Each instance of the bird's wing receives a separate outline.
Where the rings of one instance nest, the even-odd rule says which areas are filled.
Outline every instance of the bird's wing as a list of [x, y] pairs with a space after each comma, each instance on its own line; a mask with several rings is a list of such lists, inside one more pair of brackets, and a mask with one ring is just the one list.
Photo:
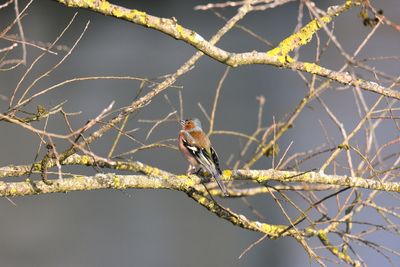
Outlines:
[[210, 147], [211, 157], [212, 161], [213, 161], [216, 168], [219, 174], [223, 173], [222, 172], [219, 165], [219, 160], [218, 156], [216, 152], [213, 148], [214, 147]]
[[218, 160], [215, 151], [211, 148], [209, 138], [202, 132], [184, 132], [183, 144], [188, 150], [195, 158], [199, 164], [200, 164], [209, 172], [214, 176], [215, 175], [220, 173], [219, 169]]
[[198, 145], [195, 140], [189, 133], [185, 131], [181, 131], [183, 132], [183, 140], [182, 138], [183, 144], [188, 151], [194, 156], [195, 156], [199, 153], [201, 149]]
[[207, 136], [202, 132], [184, 132], [183, 137], [183, 144], [185, 147], [202, 167], [203, 167], [215, 178], [218, 185], [225, 196], [229, 195], [227, 190], [224, 184], [221, 180], [221, 176], [222, 172], [219, 166], [219, 160], [217, 155], [215, 151], [212, 147], [210, 142]]

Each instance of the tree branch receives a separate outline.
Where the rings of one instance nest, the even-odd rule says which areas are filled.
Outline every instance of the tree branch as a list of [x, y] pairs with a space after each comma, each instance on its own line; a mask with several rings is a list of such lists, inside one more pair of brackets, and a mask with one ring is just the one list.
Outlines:
[[[347, 72], [338, 72], [325, 68], [314, 63], [295, 61], [288, 54], [295, 49], [309, 43], [316, 32], [330, 22], [336, 16], [355, 6], [360, 5], [360, 1], [347, 1], [343, 4], [339, 6], [333, 6], [329, 8], [325, 16], [313, 20], [296, 32], [285, 39], [276, 47], [267, 52], [258, 52], [232, 53], [219, 48], [206, 40], [196, 32], [186, 28], [179, 24], [175, 18], [171, 19], [157, 17], [135, 9], [129, 9], [100, 0], [87, 1], [79, 0], [57, 0], [58, 2], [71, 7], [76, 7], [88, 9], [104, 15], [112, 16], [121, 19], [143, 26], [157, 30], [174, 38], [185, 42], [212, 58], [232, 67], [237, 67], [242, 65], [257, 64], [262, 64], [271, 65], [282, 68], [297, 70], [320, 76], [347, 85], [355, 86], [364, 90], [376, 93], [400, 100], [400, 93], [388, 88], [378, 85], [377, 83], [356, 78]], [[249, 10], [253, 9], [250, 5]]]
[[[123, 162], [125, 161], [114, 161], [92, 156], [75, 154], [60, 163], [63, 165], [70, 165], [93, 166], [118, 170], [123, 170], [140, 173], [145, 175], [122, 175], [108, 174], [119, 179], [124, 179], [124, 182], [118, 182], [118, 186], [108, 183], [108, 186], [102, 185], [100, 188], [98, 182], [93, 183], [85, 181], [86, 177], [91, 181], [97, 181], [96, 177], [74, 176], [70, 182], [63, 184], [70, 179], [61, 180], [63, 186], [45, 187], [39, 192], [34, 192], [28, 189], [25, 182], [19, 183], [4, 183], [3, 186], [9, 184], [13, 188], [12, 193], [8, 187], [0, 187], [0, 196], [29, 195], [39, 193], [48, 193], [69, 191], [92, 190], [109, 187], [118, 189], [123, 188], [152, 189], [171, 189], [185, 191], [193, 189], [199, 190], [197, 186], [201, 185], [201, 180], [198, 176], [177, 175], [137, 161]], [[372, 179], [365, 179], [361, 177], [352, 177], [344, 175], [329, 175], [317, 172], [301, 172], [270, 169], [268, 170], [224, 170], [222, 180], [232, 182], [241, 180], [248, 181], [253, 181], [265, 185], [270, 181], [277, 181], [287, 183], [299, 183], [333, 185], [347, 187], [362, 188], [381, 191], [392, 192], [400, 192], [400, 183], [396, 182], [384, 182]], [[32, 166], [27, 165], [23, 166], [9, 166], [0, 168], [0, 178], [15, 176], [24, 176], [31, 172], [42, 172], [40, 161]]]

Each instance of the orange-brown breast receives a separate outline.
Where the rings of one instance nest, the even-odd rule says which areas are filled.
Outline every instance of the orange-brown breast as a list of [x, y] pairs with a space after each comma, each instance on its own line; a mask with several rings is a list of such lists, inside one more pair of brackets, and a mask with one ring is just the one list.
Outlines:
[[198, 164], [196, 160], [191, 154], [188, 149], [184, 146], [183, 140], [186, 139], [185, 136], [184, 131], [180, 131], [179, 134], [178, 138], [179, 144], [179, 149], [185, 158], [189, 163], [190, 164], [194, 166], [197, 166]]
[[184, 126], [184, 130], [188, 131], [196, 127], [195, 126], [195, 125], [193, 121], [189, 120], [188, 122], [187, 120]]

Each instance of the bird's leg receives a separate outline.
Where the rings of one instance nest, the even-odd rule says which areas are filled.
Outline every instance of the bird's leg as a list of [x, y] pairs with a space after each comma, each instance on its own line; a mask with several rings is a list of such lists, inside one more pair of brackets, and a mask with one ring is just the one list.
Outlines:
[[206, 172], [205, 172], [201, 166], [196, 170], [196, 166], [194, 165], [189, 165], [187, 172], [187, 175], [191, 175], [193, 174], [199, 176], [200, 176], [202, 184], [203, 183], [207, 183], [211, 181], [211, 177], [207, 176], [204, 175], [208, 173]]
[[203, 172], [202, 168], [200, 167], [199, 166], [198, 170], [193, 173], [194, 174], [200, 176]]
[[199, 176], [201, 176], [201, 180], [203, 183], [207, 183], [211, 181], [211, 177], [207, 176], [207, 172], [200, 166], [198, 170], [193, 174], [195, 174]]
[[190, 164], [187, 171], [187, 175], [196, 174], [198, 174], [194, 171], [196, 170], [196, 166]]

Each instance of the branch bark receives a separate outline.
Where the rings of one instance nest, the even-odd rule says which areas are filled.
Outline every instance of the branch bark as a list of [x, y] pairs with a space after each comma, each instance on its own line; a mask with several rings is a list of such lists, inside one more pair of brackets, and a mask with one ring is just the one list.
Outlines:
[[[137, 161], [126, 162], [122, 161], [113, 161], [98, 157], [95, 158], [91, 156], [74, 154], [62, 162], [61, 165], [70, 165], [93, 166], [118, 170], [122, 170], [144, 174], [142, 175], [119, 175], [111, 173], [107, 174], [99, 174], [95, 176], [84, 176], [76, 175], [66, 179], [57, 180], [53, 186], [43, 185], [41, 181], [33, 184], [29, 181], [12, 183], [13, 182], [1, 182], [0, 187], [0, 196], [23, 196], [27, 195], [73, 191], [102, 189], [106, 188], [123, 189], [127, 188], [146, 189], [169, 189], [188, 192], [191, 190], [199, 190], [202, 180], [197, 176], [177, 175]], [[245, 181], [251, 181], [265, 186], [270, 181], [277, 181], [285, 183], [299, 183], [332, 185], [346, 187], [360, 188], [390, 192], [400, 192], [400, 183], [396, 182], [384, 182], [372, 179], [365, 179], [361, 177], [354, 177], [343, 175], [329, 175], [317, 172], [301, 172], [270, 169], [266, 170], [224, 170], [222, 179], [226, 182]], [[15, 176], [21, 177], [31, 172], [41, 173], [42, 169], [40, 162], [32, 165], [16, 166], [9, 166], [0, 168], [0, 178]]]

